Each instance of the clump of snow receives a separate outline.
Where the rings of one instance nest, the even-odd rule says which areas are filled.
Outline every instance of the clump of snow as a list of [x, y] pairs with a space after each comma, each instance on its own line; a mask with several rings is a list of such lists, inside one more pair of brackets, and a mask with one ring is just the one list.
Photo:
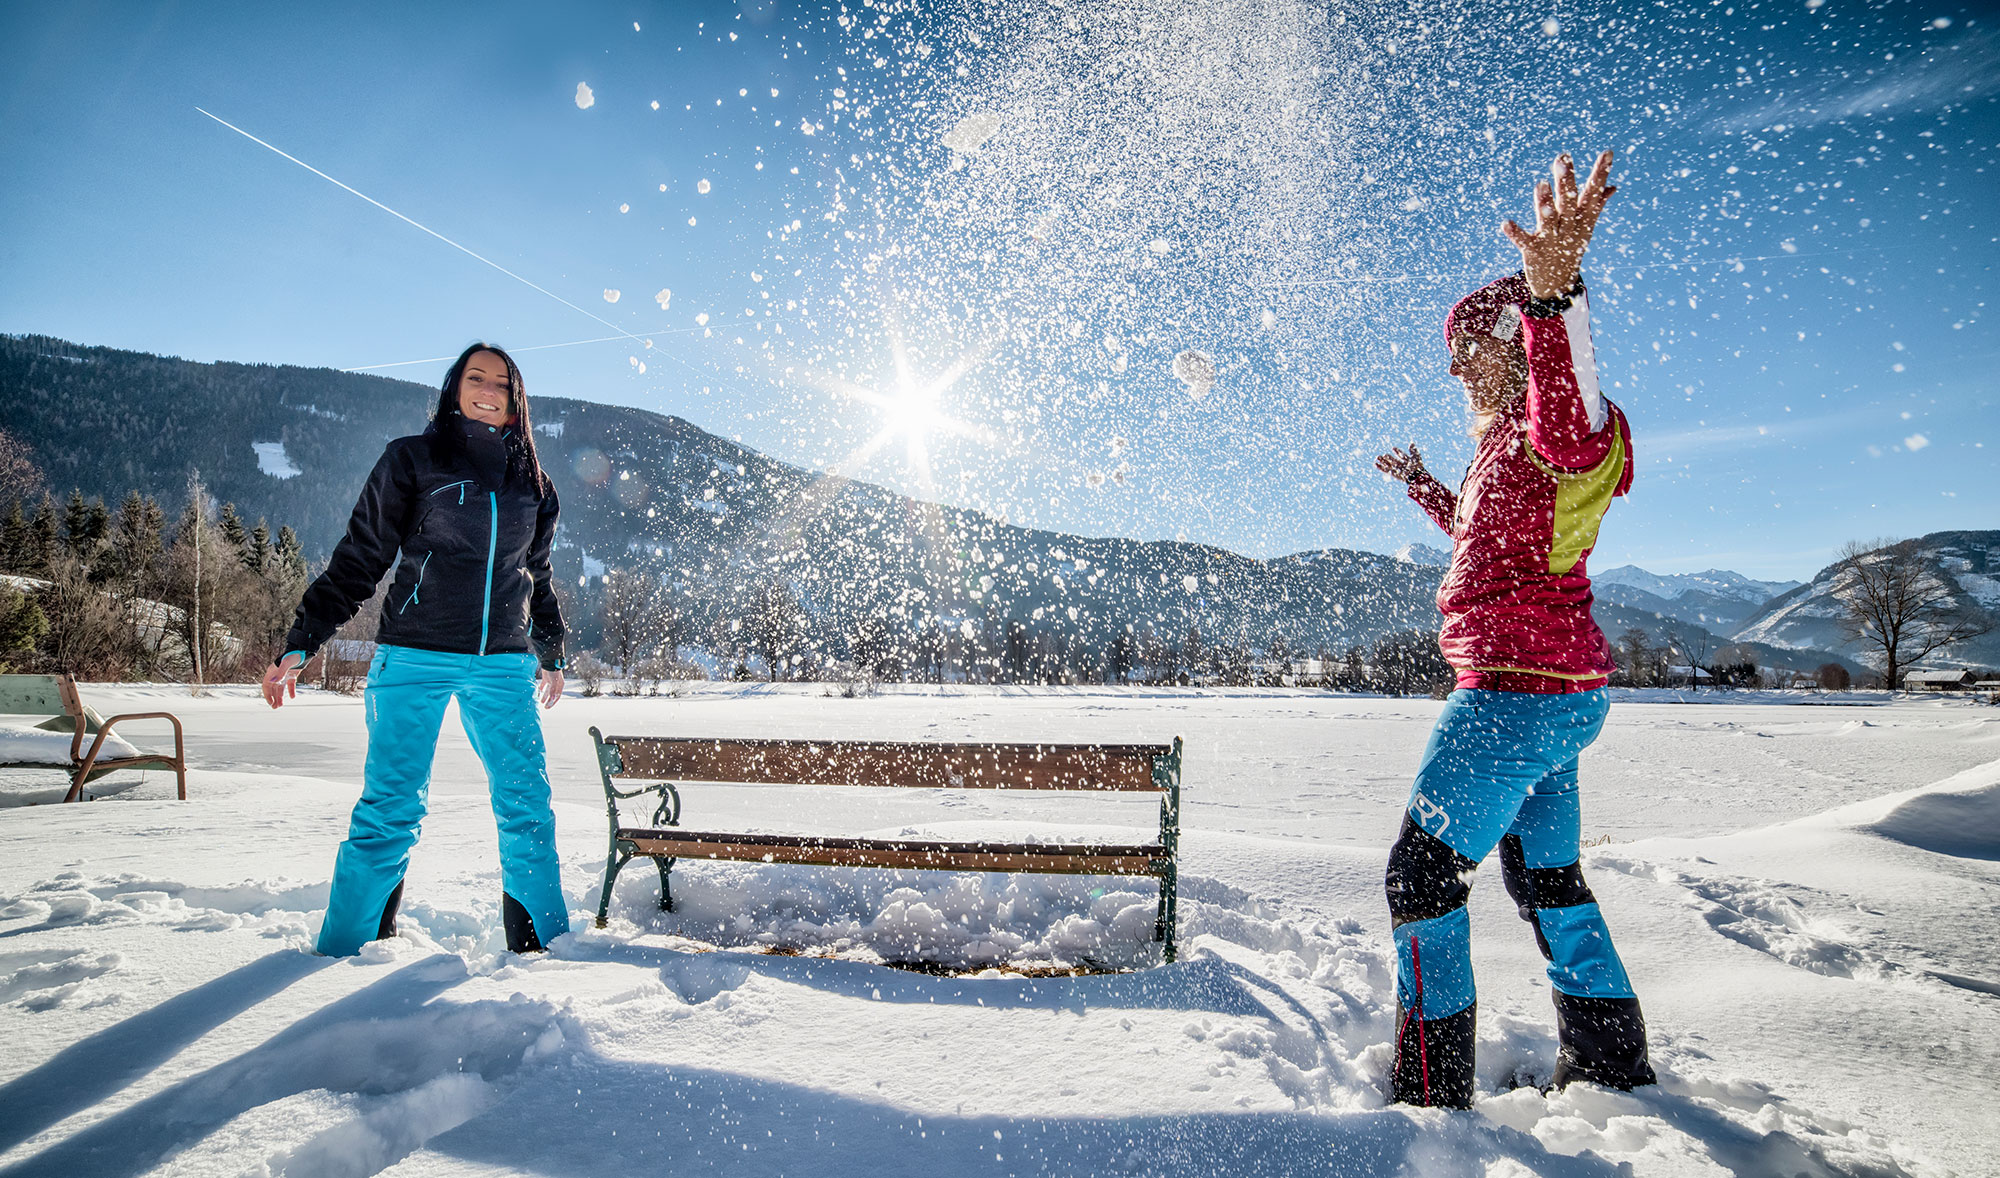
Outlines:
[[614, 303], [618, 302], [621, 296], [621, 290], [608, 288], [603, 291], [603, 299], [608, 303]]
[[663, 288], [655, 294], [654, 299], [662, 311], [668, 310], [670, 305], [672, 294], [670, 289]]
[[595, 100], [593, 92], [586, 82], [578, 82], [575, 94], [575, 104], [580, 109], [587, 109], [594, 105]]
[[941, 137], [943, 145], [959, 155], [976, 155], [986, 143], [1002, 127], [1002, 118], [995, 112], [980, 112], [964, 116]]
[[1189, 349], [1177, 354], [1172, 363], [1172, 374], [1185, 385], [1190, 396], [1196, 399], [1203, 397], [1213, 388], [1217, 375], [1212, 357], [1205, 352]]
[[705, 195], [710, 193], [712, 188], [710, 180], [706, 178], [701, 178], [697, 183], [696, 187], [699, 194]]
[[262, 473], [280, 479], [295, 477], [303, 472], [288, 456], [284, 443], [280, 440], [273, 442], [253, 442], [252, 447], [257, 457], [258, 467]]

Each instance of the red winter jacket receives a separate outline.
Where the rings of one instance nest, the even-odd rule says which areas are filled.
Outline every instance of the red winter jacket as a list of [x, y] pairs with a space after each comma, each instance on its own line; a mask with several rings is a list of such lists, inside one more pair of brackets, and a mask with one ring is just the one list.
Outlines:
[[1481, 438], [1457, 496], [1427, 473], [1410, 482], [1407, 493], [1454, 539], [1453, 560], [1436, 598], [1445, 619], [1439, 645], [1459, 674], [1459, 686], [1528, 691], [1572, 691], [1597, 687], [1614, 668], [1608, 643], [1593, 618], [1586, 560], [1612, 498], [1627, 493], [1632, 481], [1630, 432], [1625, 416], [1598, 388], [1585, 296], [1579, 292], [1566, 310], [1538, 318], [1535, 303], [1521, 319], [1529, 371], [1529, 391], [1495, 417]]

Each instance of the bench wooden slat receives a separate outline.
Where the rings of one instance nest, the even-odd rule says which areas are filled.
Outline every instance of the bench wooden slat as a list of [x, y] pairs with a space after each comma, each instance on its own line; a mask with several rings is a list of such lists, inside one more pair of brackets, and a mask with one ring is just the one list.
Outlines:
[[1153, 772], [1154, 759], [1172, 754], [1172, 745], [948, 744], [909, 742], [686, 739], [610, 736], [603, 743], [616, 746], [622, 766], [617, 776], [645, 779], [753, 784], [813, 784], [978, 789], [1160, 791]]
[[640, 855], [681, 858], [830, 866], [1068, 874], [1159, 875], [1167, 852], [1157, 845], [953, 843], [923, 840], [888, 840], [718, 834], [650, 829], [620, 829], [618, 837], [631, 843]]

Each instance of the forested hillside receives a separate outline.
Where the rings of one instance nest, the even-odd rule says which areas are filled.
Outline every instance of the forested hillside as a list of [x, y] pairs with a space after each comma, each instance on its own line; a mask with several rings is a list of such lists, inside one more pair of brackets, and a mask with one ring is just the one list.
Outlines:
[[[1439, 566], [1339, 548], [1258, 560], [1200, 544], [1075, 536], [1017, 527], [976, 512], [918, 502], [881, 489], [792, 467], [670, 416], [558, 397], [534, 396], [539, 449], [564, 505], [555, 561], [582, 648], [607, 645], [626, 655], [679, 642], [706, 646], [724, 660], [799, 667], [827, 659], [872, 661], [905, 674], [980, 663], [1012, 675], [1099, 674], [1142, 663], [1154, 672], [1329, 655], [1435, 627]], [[340, 535], [357, 489], [387, 439], [421, 430], [436, 390], [420, 384], [322, 369], [194, 362], [32, 336], [0, 337], [0, 395], [7, 407], [6, 428], [24, 443], [50, 488], [118, 499], [134, 488], [171, 502], [196, 469], [216, 501], [233, 503], [241, 516], [290, 522], [309, 562], [322, 559]], [[1600, 603], [1599, 621], [1614, 638], [1637, 627], [1659, 643], [1678, 633], [1713, 651], [1727, 640], [1663, 611]], [[1766, 664], [1812, 666], [1818, 655], [1758, 647], [1752, 654]]]

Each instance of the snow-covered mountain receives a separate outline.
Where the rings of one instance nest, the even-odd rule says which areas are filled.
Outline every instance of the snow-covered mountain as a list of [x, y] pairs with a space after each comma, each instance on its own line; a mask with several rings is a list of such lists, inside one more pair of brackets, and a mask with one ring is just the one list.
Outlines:
[[[1834, 651], [1858, 658], [1871, 652], [1846, 640], [1840, 629], [1841, 608], [1833, 593], [1836, 566], [1829, 565], [1808, 582], [1770, 601], [1735, 630], [1735, 638], [1790, 649], [1814, 648]], [[2000, 530], [1939, 532], [1923, 537], [1922, 542], [1938, 551], [1945, 572], [1954, 580], [1958, 604], [2000, 615]], [[1925, 666], [2000, 666], [2000, 629], [1952, 647], [1924, 661]]]
[[1404, 562], [1421, 566], [1442, 568], [1449, 567], [1452, 555], [1450, 551], [1437, 548], [1421, 543], [1413, 542], [1404, 545], [1393, 554], [1396, 559]]
[[1714, 569], [1692, 574], [1655, 574], [1633, 565], [1625, 565], [1592, 573], [1593, 583], [1600, 586], [1610, 584], [1629, 586], [1671, 601], [1692, 592], [1759, 605], [1800, 585], [1797, 581], [1772, 582], [1755, 580], [1731, 571]]

